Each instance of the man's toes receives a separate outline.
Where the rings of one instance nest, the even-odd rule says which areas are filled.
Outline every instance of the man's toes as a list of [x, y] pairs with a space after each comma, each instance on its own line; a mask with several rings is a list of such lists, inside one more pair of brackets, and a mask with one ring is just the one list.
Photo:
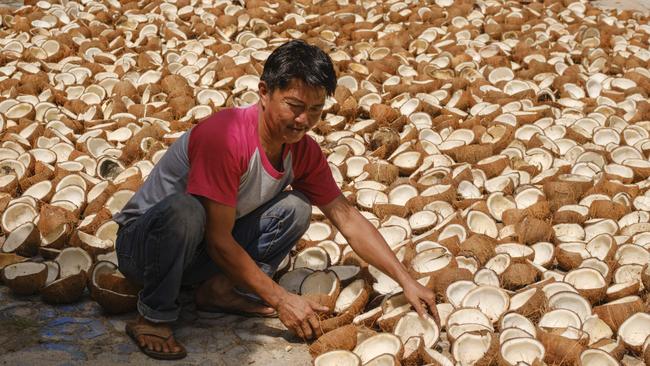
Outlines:
[[162, 350], [164, 353], [168, 353], [170, 352], [170, 348], [167, 343], [162, 343]]
[[138, 342], [141, 347], [147, 346], [148, 348], [148, 344], [145, 337], [143, 336], [138, 336]]
[[161, 343], [157, 342], [156, 341], [153, 345], [156, 352], [160, 352], [162, 350], [162, 346]]

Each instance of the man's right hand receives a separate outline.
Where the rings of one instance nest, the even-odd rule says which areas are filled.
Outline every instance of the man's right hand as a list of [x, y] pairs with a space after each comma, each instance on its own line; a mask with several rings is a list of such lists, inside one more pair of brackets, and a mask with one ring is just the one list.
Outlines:
[[322, 335], [319, 319], [318, 312], [325, 312], [329, 310], [326, 306], [321, 305], [313, 301], [297, 295], [293, 294], [287, 292], [280, 300], [276, 308], [280, 321], [291, 331], [304, 340], [308, 340]]

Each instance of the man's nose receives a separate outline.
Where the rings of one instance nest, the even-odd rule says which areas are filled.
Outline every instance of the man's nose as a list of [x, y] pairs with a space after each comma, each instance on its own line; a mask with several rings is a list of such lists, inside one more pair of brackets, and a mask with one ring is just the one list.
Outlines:
[[308, 117], [306, 109], [305, 111], [303, 111], [295, 118], [295, 122], [296, 122], [302, 125], [307, 125], [308, 123]]

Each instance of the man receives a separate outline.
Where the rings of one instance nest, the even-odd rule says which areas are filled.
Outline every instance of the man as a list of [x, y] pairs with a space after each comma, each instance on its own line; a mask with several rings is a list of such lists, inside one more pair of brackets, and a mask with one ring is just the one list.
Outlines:
[[334, 94], [336, 78], [331, 60], [323, 51], [302, 41], [291, 41], [277, 48], [266, 61], [259, 85], [260, 103], [249, 107], [223, 110], [201, 122], [172, 145], [140, 189], [115, 218], [120, 225], [116, 246], [120, 271], [128, 278], [143, 285], [138, 302], [138, 320], [127, 325], [127, 332], [148, 356], [164, 359], [176, 359], [186, 356], [185, 349], [173, 338], [169, 323], [176, 320], [179, 312], [178, 296], [181, 285], [200, 284], [195, 295], [196, 307], [203, 310], [265, 316], [277, 315], [285, 326], [304, 339], [313, 338], [319, 328], [317, 312], [327, 310], [323, 306], [286, 291], [271, 279], [278, 265], [308, 228], [312, 204], [318, 206], [362, 258], [399, 282], [408, 300], [422, 316], [427, 309], [436, 315], [434, 293], [412, 279], [376, 229], [344, 198], [336, 184], [318, 144], [305, 134], [320, 120], [326, 96]]

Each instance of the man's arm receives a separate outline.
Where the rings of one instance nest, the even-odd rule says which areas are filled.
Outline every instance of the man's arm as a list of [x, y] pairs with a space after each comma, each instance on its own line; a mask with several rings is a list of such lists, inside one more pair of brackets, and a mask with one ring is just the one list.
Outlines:
[[314, 311], [323, 311], [327, 308], [288, 292], [260, 270], [248, 253], [240, 246], [231, 234], [235, 221], [235, 208], [220, 204], [204, 197], [199, 198], [206, 211], [206, 221], [205, 238], [207, 245], [207, 252], [210, 257], [217, 265], [232, 281], [248, 290], [253, 291], [277, 311], [280, 319], [288, 328], [304, 339], [310, 339], [319, 328], [318, 319]]
[[411, 277], [404, 266], [397, 258], [377, 229], [353, 206], [341, 195], [330, 203], [319, 208], [338, 229], [347, 240], [352, 249], [364, 260], [392, 278], [401, 285], [407, 298], [421, 316], [425, 314], [422, 302], [426, 304], [430, 312], [439, 323], [434, 293], [420, 284]]

